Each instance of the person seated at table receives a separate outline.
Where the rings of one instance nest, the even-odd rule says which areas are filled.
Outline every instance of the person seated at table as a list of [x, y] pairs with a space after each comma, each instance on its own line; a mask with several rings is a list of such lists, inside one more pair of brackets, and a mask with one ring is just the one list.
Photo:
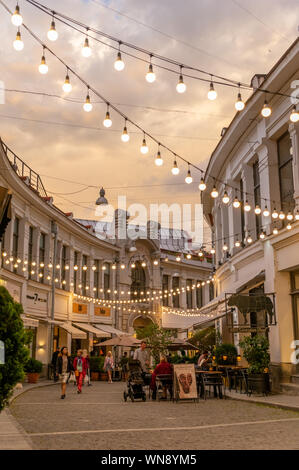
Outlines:
[[[159, 375], [173, 374], [173, 369], [172, 364], [169, 363], [165, 355], [161, 355], [160, 360], [160, 362], [156, 367], [152, 375], [151, 380], [150, 388], [152, 389], [152, 399], [156, 401], [156, 393], [157, 389], [156, 384], [156, 377]], [[167, 386], [163, 386], [163, 392], [162, 399], [167, 399]]]
[[210, 362], [209, 355], [208, 351], [204, 351], [199, 358], [197, 364], [201, 370], [209, 370], [209, 366], [208, 363]]

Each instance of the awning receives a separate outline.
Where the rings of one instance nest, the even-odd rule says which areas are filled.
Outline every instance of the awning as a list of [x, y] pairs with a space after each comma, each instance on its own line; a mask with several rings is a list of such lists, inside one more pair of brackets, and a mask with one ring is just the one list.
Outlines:
[[81, 330], [76, 328], [70, 324], [65, 322], [65, 323], [60, 324], [59, 326], [71, 334], [72, 338], [77, 339], [86, 339], [87, 335]]
[[95, 324], [94, 326], [99, 329], [111, 334], [116, 334], [117, 336], [126, 335], [130, 335], [130, 333], [125, 332], [115, 328], [110, 325], [102, 324]]
[[207, 304], [198, 311], [202, 315], [206, 315], [206, 318], [204, 318], [199, 322], [193, 325], [193, 328], [196, 329], [200, 328], [204, 325], [208, 324], [215, 321], [216, 320], [225, 316], [226, 312], [225, 296], [223, 293], [212, 301]]
[[38, 327], [39, 323], [39, 320], [27, 317], [25, 315], [21, 315], [21, 318], [23, 322], [24, 327]]
[[76, 327], [81, 328], [81, 329], [86, 331], [92, 333], [98, 337], [103, 338], [108, 338], [112, 335], [111, 334], [104, 331], [89, 324], [83, 323], [73, 323]]

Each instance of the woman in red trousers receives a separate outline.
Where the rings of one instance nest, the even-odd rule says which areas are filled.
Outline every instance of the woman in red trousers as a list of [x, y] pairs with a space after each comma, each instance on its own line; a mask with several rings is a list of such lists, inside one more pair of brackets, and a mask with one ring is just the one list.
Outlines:
[[73, 366], [75, 373], [77, 384], [77, 392], [78, 394], [82, 392], [82, 386], [87, 370], [87, 363], [86, 358], [82, 356], [82, 351], [83, 350], [79, 349], [73, 363]]

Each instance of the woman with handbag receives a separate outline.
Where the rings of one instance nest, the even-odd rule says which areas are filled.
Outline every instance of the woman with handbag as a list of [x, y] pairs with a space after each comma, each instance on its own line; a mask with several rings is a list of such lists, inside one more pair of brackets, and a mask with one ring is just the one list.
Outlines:
[[73, 363], [73, 367], [75, 371], [75, 373], [77, 384], [77, 392], [78, 394], [82, 392], [82, 385], [84, 378], [86, 374], [87, 367], [86, 366], [86, 360], [87, 359], [82, 356], [82, 351], [83, 350], [79, 349]]
[[111, 351], [108, 351], [107, 355], [104, 362], [104, 370], [107, 372], [108, 376], [108, 383], [112, 383], [112, 371], [114, 367], [114, 363]]
[[73, 369], [73, 368], [70, 356], [68, 355], [68, 351], [67, 347], [62, 347], [57, 357], [56, 367], [56, 371], [59, 375], [59, 378], [61, 382], [61, 399], [64, 399], [66, 395], [66, 384], [70, 374]]
[[84, 359], [85, 357], [86, 363], [86, 376], [84, 376], [84, 383], [87, 383], [88, 386], [91, 386], [90, 379], [90, 362], [88, 352], [85, 348], [82, 355]]

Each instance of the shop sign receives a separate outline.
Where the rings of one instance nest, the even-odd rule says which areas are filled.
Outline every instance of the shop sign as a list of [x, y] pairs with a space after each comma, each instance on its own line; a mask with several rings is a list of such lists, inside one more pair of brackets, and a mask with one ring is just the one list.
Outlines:
[[111, 308], [109, 307], [101, 307], [95, 306], [94, 309], [94, 314], [95, 316], [104, 317], [110, 317], [111, 313]]
[[31, 291], [27, 291], [26, 300], [27, 298], [27, 307], [32, 307], [36, 308], [40, 310], [47, 310], [47, 294], [42, 294], [37, 292]]
[[87, 305], [85, 304], [73, 303], [73, 313], [82, 314], [86, 314], [88, 313], [87, 309]]

